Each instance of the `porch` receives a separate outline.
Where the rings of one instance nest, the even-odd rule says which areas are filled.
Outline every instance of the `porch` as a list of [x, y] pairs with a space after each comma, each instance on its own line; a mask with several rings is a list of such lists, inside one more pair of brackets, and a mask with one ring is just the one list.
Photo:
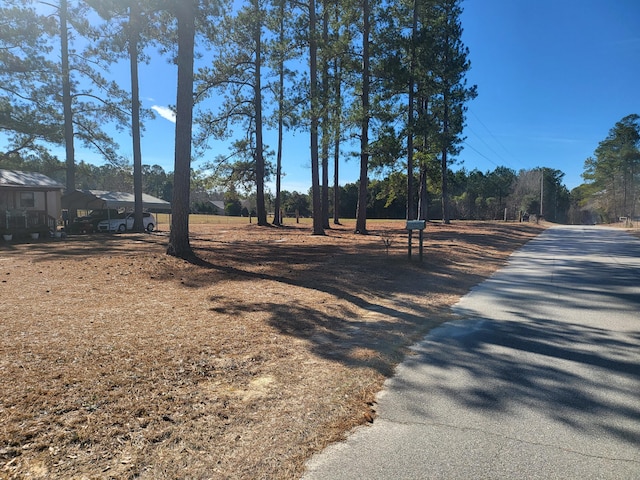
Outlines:
[[41, 236], [57, 229], [57, 219], [43, 210], [9, 209], [0, 212], [0, 230], [13, 233], [17, 236], [28, 233], [35, 232], [39, 232]]

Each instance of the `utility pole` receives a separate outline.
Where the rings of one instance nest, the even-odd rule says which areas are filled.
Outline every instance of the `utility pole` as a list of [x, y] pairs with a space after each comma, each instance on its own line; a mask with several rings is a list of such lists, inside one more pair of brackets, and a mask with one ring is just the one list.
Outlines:
[[544, 187], [544, 168], [541, 169], [540, 191], [540, 217], [543, 217], [543, 207]]

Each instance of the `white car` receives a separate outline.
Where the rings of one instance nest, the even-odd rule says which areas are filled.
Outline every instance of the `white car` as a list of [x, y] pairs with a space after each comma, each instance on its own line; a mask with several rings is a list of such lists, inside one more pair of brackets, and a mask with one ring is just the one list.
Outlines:
[[[133, 228], [134, 220], [134, 213], [129, 213], [118, 217], [100, 221], [97, 226], [99, 232], [116, 232], [123, 233]], [[145, 230], [149, 232], [154, 230], [156, 222], [155, 217], [150, 213], [143, 213], [143, 225]]]

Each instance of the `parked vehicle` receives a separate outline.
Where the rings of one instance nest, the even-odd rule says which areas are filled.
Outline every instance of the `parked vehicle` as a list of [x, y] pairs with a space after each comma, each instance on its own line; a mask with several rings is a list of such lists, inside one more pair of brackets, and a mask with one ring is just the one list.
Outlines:
[[83, 233], [93, 233], [98, 231], [98, 224], [105, 219], [118, 217], [121, 214], [115, 209], [97, 209], [89, 212], [89, 214], [85, 216], [75, 218], [68, 226], [67, 229], [68, 233], [74, 234]]
[[[119, 217], [100, 221], [97, 226], [98, 231], [103, 232], [114, 232], [123, 233], [132, 229], [134, 224], [134, 213], [129, 213], [122, 215], [117, 216]], [[155, 229], [156, 221], [154, 216], [150, 213], [143, 213], [143, 226], [146, 231], [150, 232]]]

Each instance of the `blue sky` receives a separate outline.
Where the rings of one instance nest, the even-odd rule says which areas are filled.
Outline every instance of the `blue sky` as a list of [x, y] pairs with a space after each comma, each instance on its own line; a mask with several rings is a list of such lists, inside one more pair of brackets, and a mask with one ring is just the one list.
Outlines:
[[468, 75], [469, 82], [478, 85], [478, 97], [469, 104], [465, 149], [460, 156], [466, 169], [492, 170], [498, 164], [517, 170], [544, 166], [565, 172], [565, 185], [571, 189], [581, 184], [584, 160], [591, 155], [617, 121], [630, 113], [640, 113], [640, 1], [633, 0], [465, 0], [462, 21], [465, 44], [469, 47], [472, 68]]
[[[464, 148], [454, 168], [478, 169], [485, 172], [502, 165], [517, 170], [543, 166], [565, 171], [564, 183], [570, 190], [582, 183], [583, 164], [617, 121], [628, 114], [640, 112], [640, 0], [465, 0], [462, 21], [464, 32], [463, 40], [470, 50], [471, 70], [468, 74], [469, 83], [478, 85], [478, 97], [469, 103]], [[163, 58], [155, 58], [151, 65], [140, 65], [141, 95], [144, 105], [162, 113], [167, 106], [175, 103], [175, 68]], [[283, 158], [283, 189], [307, 192], [310, 185], [309, 144], [307, 132], [297, 132], [286, 137]], [[142, 144], [143, 164], [160, 164], [167, 171], [173, 171], [174, 123], [159, 114], [155, 120], [147, 122]], [[351, 159], [341, 164], [341, 184], [356, 181], [358, 174], [357, 160]], [[119, 137], [122, 154], [132, 159], [130, 137]], [[100, 164], [96, 155], [77, 148], [77, 158]], [[128, 67], [123, 65], [111, 71], [127, 85]], [[226, 146], [212, 142], [212, 155], [228, 152]], [[267, 137], [273, 148], [276, 141]]]

